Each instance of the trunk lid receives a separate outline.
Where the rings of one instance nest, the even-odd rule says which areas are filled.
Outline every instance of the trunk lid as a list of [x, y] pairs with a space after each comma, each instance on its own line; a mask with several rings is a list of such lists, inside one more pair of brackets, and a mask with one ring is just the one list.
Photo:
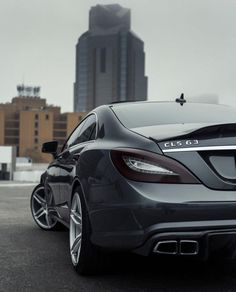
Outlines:
[[236, 190], [236, 124], [172, 124], [170, 125], [163, 125], [141, 128], [131, 129], [134, 131], [156, 142], [161, 149], [163, 154], [177, 160], [187, 168], [206, 186], [212, 189], [221, 190]]

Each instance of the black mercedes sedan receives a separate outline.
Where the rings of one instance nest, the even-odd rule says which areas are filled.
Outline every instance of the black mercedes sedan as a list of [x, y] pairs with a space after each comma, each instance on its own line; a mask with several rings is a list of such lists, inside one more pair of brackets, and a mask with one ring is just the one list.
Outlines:
[[75, 129], [65, 143], [61, 151], [57, 149], [58, 143], [54, 141], [43, 144], [42, 152], [52, 154], [54, 159], [42, 176], [40, 184], [34, 189], [31, 198], [32, 215], [38, 226], [45, 230], [56, 230], [64, 225], [69, 228], [71, 262], [79, 274], [95, 273], [106, 251], [131, 251], [145, 256], [155, 254], [199, 258], [206, 259], [217, 254], [229, 258], [234, 258], [236, 247], [236, 109], [230, 106], [207, 104], [172, 102], [129, 102], [100, 106], [88, 114]]

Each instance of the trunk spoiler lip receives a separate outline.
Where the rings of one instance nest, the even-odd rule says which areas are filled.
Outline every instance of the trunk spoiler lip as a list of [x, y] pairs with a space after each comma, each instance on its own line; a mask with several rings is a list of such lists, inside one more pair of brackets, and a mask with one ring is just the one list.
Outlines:
[[179, 135], [166, 135], [166, 137], [158, 139], [158, 138], [153, 137], [149, 136], [148, 138], [156, 143], [158, 143], [173, 140], [182, 139], [186, 139], [193, 138], [193, 136], [194, 136], [202, 134], [206, 134], [206, 131], [213, 130], [218, 127], [219, 129], [217, 130], [223, 130], [223, 128], [228, 127], [235, 127], [235, 137], [236, 135], [236, 123], [208, 123], [210, 124], [205, 124], [203, 127], [203, 124], [197, 124], [199, 125], [198, 127], [189, 129], [189, 131]]

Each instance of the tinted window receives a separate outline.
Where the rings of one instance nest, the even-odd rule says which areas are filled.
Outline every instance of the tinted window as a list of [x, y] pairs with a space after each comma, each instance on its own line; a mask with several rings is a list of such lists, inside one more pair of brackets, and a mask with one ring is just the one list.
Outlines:
[[96, 124], [95, 124], [90, 137], [90, 140], [95, 140], [96, 136], [95, 138], [96, 134]]
[[88, 117], [83, 121], [81, 122], [77, 128], [76, 128], [67, 141], [63, 149], [64, 150], [70, 147], [86, 141], [91, 140], [90, 136], [94, 128], [96, 128], [96, 118], [94, 114]]
[[75, 144], [76, 140], [79, 136], [79, 134], [81, 131], [81, 130], [85, 123], [85, 121], [81, 122], [83, 123], [80, 123], [78, 127], [76, 128], [67, 141], [64, 147], [63, 146], [63, 150], [64, 150]]
[[[91, 135], [94, 129], [95, 127], [96, 129], [96, 119], [95, 115], [92, 115], [87, 118], [83, 127], [81, 131], [77, 140], [76, 139], [76, 144], [84, 142], [91, 140]], [[95, 136], [92, 138], [95, 139]]]
[[115, 113], [122, 124], [128, 128], [133, 128], [149, 126], [155, 125], [172, 124], [201, 123], [236, 123], [236, 109], [228, 106], [208, 104], [201, 104], [187, 103], [182, 106], [179, 104], [171, 102], [162, 103], [160, 102], [149, 102], [151, 103], [123, 104], [112, 106], [112, 109]]

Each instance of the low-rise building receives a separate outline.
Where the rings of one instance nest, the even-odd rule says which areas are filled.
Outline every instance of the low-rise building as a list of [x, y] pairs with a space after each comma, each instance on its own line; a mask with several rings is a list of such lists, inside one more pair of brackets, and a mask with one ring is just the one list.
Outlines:
[[59, 147], [61, 147], [67, 137], [78, 123], [82, 120], [86, 113], [61, 113], [60, 107], [46, 104], [46, 99], [41, 98], [38, 96], [26, 96], [21, 93], [19, 96], [13, 98], [11, 102], [9, 103], [0, 104], [0, 145], [11, 146], [16, 146], [17, 156], [24, 157], [31, 157], [34, 162], [49, 162], [51, 158], [47, 155], [41, 153], [41, 145], [46, 141], [57, 140], [59, 143]]

